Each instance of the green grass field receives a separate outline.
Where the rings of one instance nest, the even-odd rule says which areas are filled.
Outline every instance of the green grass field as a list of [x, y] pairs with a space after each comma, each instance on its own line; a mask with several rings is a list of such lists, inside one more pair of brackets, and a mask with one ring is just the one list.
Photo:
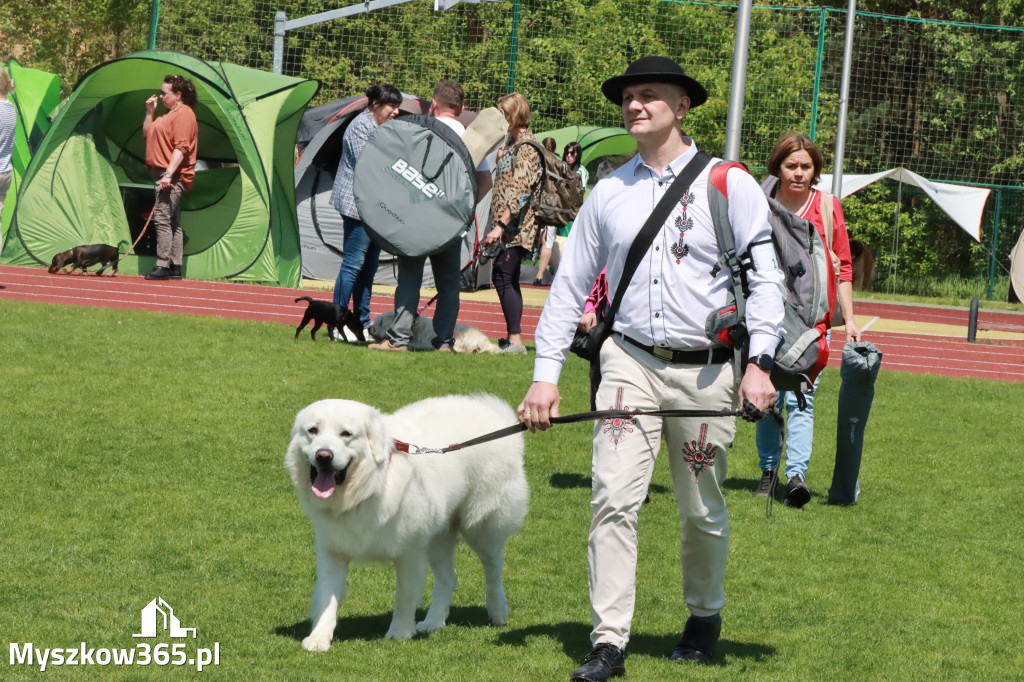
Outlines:
[[[301, 648], [315, 576], [312, 528], [301, 513], [282, 463], [289, 429], [298, 409], [319, 398], [344, 396], [389, 410], [430, 395], [488, 390], [517, 405], [531, 375], [532, 357], [373, 353], [359, 347], [292, 339], [291, 327], [276, 324], [2, 301], [0, 335], [4, 354], [0, 398], [0, 629], [7, 647], [31, 643], [38, 648], [121, 648], [185, 641], [187, 656], [219, 644], [220, 661], [199, 674], [189, 667], [39, 666], [1, 664], [2, 680], [564, 680], [589, 648], [590, 617], [585, 556], [589, 516], [590, 428], [573, 424], [526, 437], [526, 468], [532, 491], [530, 514], [506, 549], [506, 582], [512, 616], [503, 628], [487, 624], [480, 565], [463, 545], [458, 560], [460, 579], [448, 628], [424, 638], [399, 643], [382, 638], [390, 620], [394, 583], [390, 566], [355, 567], [331, 651], [312, 655]], [[651, 503], [641, 512], [637, 607], [627, 665], [630, 680], [1014, 680], [1024, 678], [1023, 585], [1024, 385], [888, 373], [884, 363], [867, 432], [860, 503], [850, 507], [827, 506], [823, 496], [831, 479], [838, 372], [828, 369], [819, 389], [815, 451], [807, 479], [816, 496], [802, 511], [776, 504], [773, 520], [766, 520], [763, 500], [752, 495], [758, 473], [752, 425], [740, 423], [726, 483], [732, 538], [722, 641], [713, 666], [679, 666], [667, 658], [686, 616], [681, 597], [678, 526], [667, 463], [657, 465]], [[171, 605], [184, 627], [197, 627], [198, 638], [140, 640], [140, 610], [159, 595]], [[563, 413], [585, 410], [585, 367], [574, 357], [563, 376]]]

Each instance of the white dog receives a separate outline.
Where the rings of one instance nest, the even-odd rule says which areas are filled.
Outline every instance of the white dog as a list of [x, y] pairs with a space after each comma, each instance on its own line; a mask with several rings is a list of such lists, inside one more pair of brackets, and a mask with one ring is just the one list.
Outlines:
[[[502, 582], [504, 544], [520, 526], [527, 511], [528, 489], [523, 467], [523, 439], [521, 433], [449, 453], [408, 454], [399, 449], [402, 443], [428, 448], [463, 442], [515, 423], [515, 413], [505, 402], [489, 394], [426, 399], [386, 416], [371, 406], [348, 400], [321, 400], [301, 410], [296, 417], [285, 462], [305, 514], [311, 519], [315, 534], [317, 579], [311, 602], [312, 632], [301, 642], [308, 651], [328, 651], [336, 624], [338, 607], [344, 600], [349, 564], [353, 561], [391, 562], [396, 570], [395, 610], [386, 638], [405, 639], [444, 627], [456, 583], [454, 562], [459, 533], [482, 561], [486, 582], [486, 605], [491, 622], [501, 625], [507, 620], [508, 606]], [[415, 611], [422, 598], [428, 564], [434, 573], [433, 599], [423, 622], [415, 623]]]
[[[457, 323], [453, 333], [455, 341], [453, 350], [457, 353], [489, 353], [496, 354], [500, 352], [497, 344], [493, 342], [476, 327]], [[419, 315], [413, 325], [412, 336], [408, 345], [409, 349], [415, 351], [433, 350], [432, 340], [435, 336], [433, 328], [432, 318], [424, 315]], [[386, 337], [386, 333], [396, 317], [396, 311], [392, 309], [381, 314], [373, 319], [368, 330], [371, 336], [377, 341], [381, 341]]]

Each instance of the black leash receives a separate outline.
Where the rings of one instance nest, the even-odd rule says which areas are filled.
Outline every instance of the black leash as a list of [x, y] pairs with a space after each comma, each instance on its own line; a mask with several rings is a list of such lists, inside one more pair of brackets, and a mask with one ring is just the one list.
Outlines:
[[[636, 411], [611, 409], [585, 412], [549, 418], [553, 424], [563, 424], [612, 418], [628, 419], [637, 416], [647, 416], [705, 418], [740, 417], [748, 421], [757, 421], [778, 411], [774, 407], [768, 412], [759, 411], [746, 400], [744, 408], [739, 410], [726, 409], [718, 410], [684, 410], [680, 409], [666, 410]], [[441, 448], [431, 448], [395, 441], [396, 450], [413, 454], [438, 453], [448, 453], [515, 434], [527, 430], [527, 426], [521, 422], [473, 439]]]

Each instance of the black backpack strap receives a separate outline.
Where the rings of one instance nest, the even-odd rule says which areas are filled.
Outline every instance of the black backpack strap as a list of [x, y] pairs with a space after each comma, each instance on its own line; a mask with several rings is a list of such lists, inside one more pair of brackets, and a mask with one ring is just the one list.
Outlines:
[[613, 301], [606, 316], [608, 327], [610, 329], [625, 292], [640, 262], [649, 249], [656, 234], [660, 232], [675, 205], [704, 169], [714, 159], [705, 152], [698, 151], [678, 176], [673, 181], [637, 235], [627, 255], [621, 278]]

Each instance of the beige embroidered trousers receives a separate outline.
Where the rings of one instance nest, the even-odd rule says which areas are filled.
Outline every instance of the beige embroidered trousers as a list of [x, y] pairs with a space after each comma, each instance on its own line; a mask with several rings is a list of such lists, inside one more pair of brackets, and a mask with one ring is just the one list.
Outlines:
[[[631, 419], [598, 421], [594, 430], [592, 476], [592, 518], [588, 546], [589, 581], [593, 620], [592, 644], [609, 642], [623, 649], [628, 641], [635, 602], [638, 515], [647, 493], [664, 431], [675, 494], [681, 519], [681, 555], [684, 601], [690, 612], [698, 616], [714, 615], [724, 606], [724, 578], [729, 542], [729, 527], [726, 505], [719, 486], [727, 472], [727, 452], [735, 433], [735, 418], [636, 417]], [[731, 409], [734, 391], [732, 362], [715, 365], [671, 365], [613, 336], [604, 343], [601, 353], [602, 378], [597, 395], [597, 409], [689, 409], [712, 410]]]

